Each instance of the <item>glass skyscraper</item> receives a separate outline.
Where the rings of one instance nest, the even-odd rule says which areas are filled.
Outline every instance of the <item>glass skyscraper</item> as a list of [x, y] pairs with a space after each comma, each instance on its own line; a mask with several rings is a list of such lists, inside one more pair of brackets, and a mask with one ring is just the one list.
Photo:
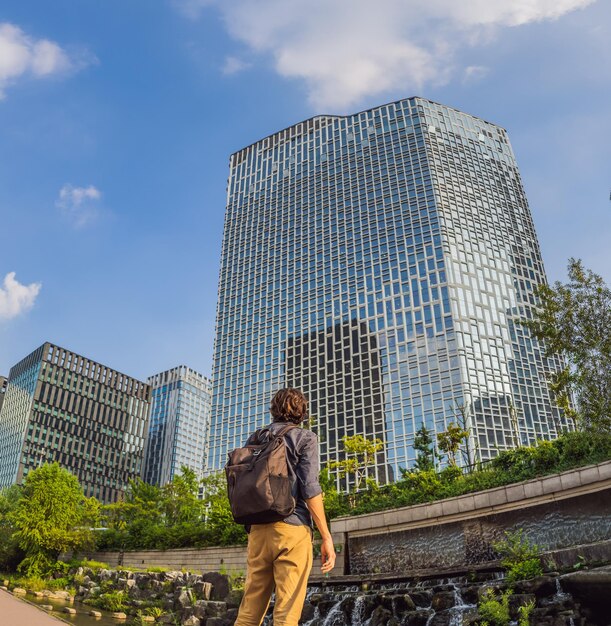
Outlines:
[[151, 412], [142, 477], [145, 482], [162, 486], [171, 481], [175, 474], [180, 472], [182, 465], [195, 470], [198, 476], [202, 477], [207, 432], [209, 425], [211, 406], [211, 384], [208, 378], [185, 366], [179, 366], [151, 377], [147, 380], [152, 390]]
[[140, 475], [145, 434], [149, 411], [150, 388], [146, 384], [58, 346], [47, 342], [11, 368], [0, 416], [0, 488], [22, 482], [28, 472], [43, 463], [57, 461], [77, 477], [86, 495], [95, 497], [104, 502], [114, 502], [126, 488], [130, 480]]
[[545, 375], [561, 365], [546, 358], [541, 347], [517, 321], [529, 315], [535, 303], [533, 288], [546, 280], [541, 255], [517, 165], [505, 130], [473, 116], [421, 98], [410, 98], [348, 116], [317, 116], [256, 142], [231, 156], [221, 264], [214, 363], [209, 470], [221, 468], [229, 450], [242, 443], [251, 431], [269, 421], [268, 406], [274, 390], [287, 385], [301, 387], [308, 397], [320, 437], [322, 463], [342, 458], [342, 436], [358, 434], [382, 439], [385, 448], [368, 474], [382, 482], [394, 479], [415, 461], [413, 434], [423, 424], [433, 432], [443, 431], [449, 423], [463, 418], [471, 430], [470, 450], [483, 460], [510, 446], [556, 436], [566, 421], [550, 398]]

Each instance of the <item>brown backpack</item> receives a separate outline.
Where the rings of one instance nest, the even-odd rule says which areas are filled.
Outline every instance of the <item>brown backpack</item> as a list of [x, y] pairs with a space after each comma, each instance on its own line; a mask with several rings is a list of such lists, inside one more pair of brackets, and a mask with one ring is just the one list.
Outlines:
[[287, 459], [284, 435], [296, 425], [290, 424], [274, 435], [268, 427], [256, 431], [251, 438], [252, 442], [244, 447], [235, 449], [229, 453], [229, 458], [225, 468], [229, 500], [234, 520], [238, 523], [248, 525], [279, 521], [289, 516], [294, 511], [296, 502], [291, 492], [292, 480]]

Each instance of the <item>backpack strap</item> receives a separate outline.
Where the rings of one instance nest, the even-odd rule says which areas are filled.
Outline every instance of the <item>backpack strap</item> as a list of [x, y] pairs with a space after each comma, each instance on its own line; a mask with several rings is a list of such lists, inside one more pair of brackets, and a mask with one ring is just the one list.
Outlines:
[[275, 436], [277, 438], [283, 437], [286, 434], [292, 429], [297, 427], [297, 425], [290, 423], [289, 424], [280, 430]]

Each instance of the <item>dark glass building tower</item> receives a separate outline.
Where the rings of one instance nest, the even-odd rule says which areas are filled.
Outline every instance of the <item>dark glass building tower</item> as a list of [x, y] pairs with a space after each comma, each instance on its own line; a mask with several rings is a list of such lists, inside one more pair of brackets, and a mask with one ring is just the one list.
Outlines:
[[144, 383], [52, 344], [46, 343], [11, 368], [4, 402], [0, 415], [0, 488], [21, 482], [30, 470], [45, 462], [57, 461], [77, 477], [87, 496], [94, 496], [104, 502], [112, 502], [126, 489], [129, 480], [140, 476], [150, 399], [150, 387]]
[[269, 419], [267, 408], [274, 390], [284, 385], [300, 386], [309, 397], [320, 437], [323, 462], [341, 458], [342, 436], [357, 434], [383, 439], [384, 450], [368, 474], [384, 483], [414, 463], [413, 434], [423, 424], [436, 433], [461, 417], [471, 429], [470, 451], [484, 460], [517, 443], [555, 437], [565, 420], [550, 399], [545, 375], [560, 365], [545, 358], [540, 346], [517, 321], [528, 315], [534, 303], [533, 288], [546, 280], [541, 255], [517, 165], [505, 130], [466, 113], [419, 98], [410, 98], [348, 116], [318, 116], [276, 133], [232, 155], [221, 264], [214, 363], [209, 470], [222, 467], [228, 451]]

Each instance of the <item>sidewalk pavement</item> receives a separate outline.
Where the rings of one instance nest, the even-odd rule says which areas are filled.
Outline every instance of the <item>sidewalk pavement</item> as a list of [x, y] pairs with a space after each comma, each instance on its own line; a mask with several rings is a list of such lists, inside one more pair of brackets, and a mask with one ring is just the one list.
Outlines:
[[7, 592], [0, 590], [0, 623], [4, 626], [65, 626], [65, 622], [57, 619], [49, 615], [42, 610], [21, 600]]

